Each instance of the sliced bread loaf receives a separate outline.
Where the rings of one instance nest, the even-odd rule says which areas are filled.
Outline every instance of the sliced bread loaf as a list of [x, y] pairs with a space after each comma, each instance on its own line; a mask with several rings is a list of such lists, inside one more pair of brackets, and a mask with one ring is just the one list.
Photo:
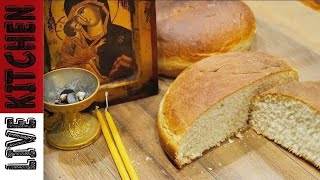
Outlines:
[[248, 52], [235, 52], [209, 57], [191, 66], [180, 74], [167, 91], [161, 103], [158, 118], [158, 125], [161, 145], [171, 159], [180, 167], [194, 159], [201, 156], [203, 152], [211, 147], [219, 145], [223, 141], [246, 127], [249, 113], [249, 107], [253, 98], [257, 95], [277, 85], [298, 79], [298, 74], [287, 63], [280, 59], [260, 53]]
[[263, 135], [279, 144], [295, 154], [309, 161], [320, 169], [320, 82], [291, 82], [269, 90], [260, 95], [254, 100], [250, 117], [250, 123], [255, 131]]

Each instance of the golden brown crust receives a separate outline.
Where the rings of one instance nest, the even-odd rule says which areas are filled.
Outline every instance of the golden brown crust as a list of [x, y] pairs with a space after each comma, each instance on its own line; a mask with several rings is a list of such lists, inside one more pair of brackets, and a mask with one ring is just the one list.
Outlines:
[[291, 82], [284, 84], [281, 85], [271, 89], [261, 94], [260, 96], [264, 96], [270, 94], [275, 94], [279, 95], [288, 96], [294, 99], [297, 99], [310, 106], [314, 109], [318, 111], [320, 111], [320, 81], [307, 81], [305, 82]]
[[184, 164], [177, 159], [178, 148], [180, 139], [201, 114], [227, 96], [265, 77], [270, 75], [288, 71], [296, 72], [282, 60], [262, 53], [246, 52], [233, 52], [209, 57], [193, 65], [180, 74], [177, 78], [171, 85], [164, 97], [160, 106], [158, 117], [158, 123], [160, 139], [162, 146], [169, 156], [180, 167]]
[[234, 50], [245, 50], [249, 48], [255, 31], [255, 20], [251, 11], [247, 5], [239, 1], [156, 1], [157, 10], [158, 50], [159, 72], [165, 75], [174, 77], [191, 64], [211, 55]]
[[190, 68], [186, 69], [172, 84], [166, 96], [162, 109], [163, 113], [167, 119], [168, 128], [177, 135], [182, 135], [188, 127], [192, 124], [195, 119], [207, 109], [224, 97], [236, 91], [246, 85], [254, 82], [268, 75], [292, 69], [284, 61], [265, 54], [251, 52], [235, 53], [237, 52], [209, 57], [195, 64]]
[[301, 2], [315, 10], [320, 11], [320, 0], [300, 0], [300, 2]]
[[[169, 129], [168, 128], [165, 117], [163, 116], [162, 109], [165, 97], [167, 96], [165, 95], [160, 104], [160, 107], [158, 115], [158, 123], [159, 139], [161, 147], [166, 151], [166, 153], [173, 162], [178, 168], [182, 168], [182, 165], [185, 163], [179, 162], [179, 160], [175, 157], [177, 157], [178, 147], [178, 139], [181, 137], [173, 135], [171, 137], [171, 133]], [[168, 92], [170, 88], [171, 87], [169, 87]]]

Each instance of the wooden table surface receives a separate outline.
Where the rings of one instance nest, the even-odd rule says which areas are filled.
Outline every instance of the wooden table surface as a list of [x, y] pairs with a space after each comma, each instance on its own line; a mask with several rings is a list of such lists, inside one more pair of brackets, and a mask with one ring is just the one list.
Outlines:
[[[141, 179], [269, 179], [320, 179], [320, 174], [319, 170], [270, 141], [250, 130], [243, 132], [243, 139], [233, 138], [233, 143], [227, 142], [206, 152], [201, 158], [179, 170], [171, 163], [160, 146], [156, 124], [159, 104], [168, 87], [173, 81], [169, 79], [160, 78], [159, 84], [160, 88], [158, 95], [135, 101], [109, 107], [110, 112], [113, 116], [130, 157]], [[252, 2], [245, 2], [252, 8], [257, 20], [257, 34], [251, 49], [253, 51], [267, 52], [276, 56], [282, 57], [299, 71], [301, 80], [320, 80], [320, 13], [315, 11], [299, 2], [288, 1], [284, 2]], [[62, 151], [45, 144], [45, 168], [44, 175], [45, 179], [74, 179], [78, 180], [85, 179], [120, 179], [107, 145], [102, 135], [95, 143], [84, 149], [73, 151]]]

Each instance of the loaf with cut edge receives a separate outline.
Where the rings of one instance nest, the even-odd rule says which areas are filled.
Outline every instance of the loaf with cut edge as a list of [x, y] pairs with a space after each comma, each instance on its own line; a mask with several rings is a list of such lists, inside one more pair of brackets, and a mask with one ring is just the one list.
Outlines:
[[219, 146], [222, 141], [242, 130], [247, 128], [248, 122], [249, 108], [254, 97], [259, 94], [275, 86], [288, 82], [298, 80], [298, 76], [297, 71], [292, 68], [283, 60], [262, 53], [250, 52], [234, 52], [208, 57], [194, 64], [181, 73], [171, 85], [161, 101], [158, 117], [158, 126], [160, 139], [160, 143], [167, 154], [179, 168], [189, 163], [196, 158], [202, 156], [202, 153], [214, 146]]
[[320, 168], [320, 81], [316, 82], [292, 82], [284, 84], [269, 90], [256, 97], [251, 108], [250, 123], [253, 129], [259, 134], [261, 134], [279, 144], [298, 156], [301, 157], [310, 162], [317, 167]]

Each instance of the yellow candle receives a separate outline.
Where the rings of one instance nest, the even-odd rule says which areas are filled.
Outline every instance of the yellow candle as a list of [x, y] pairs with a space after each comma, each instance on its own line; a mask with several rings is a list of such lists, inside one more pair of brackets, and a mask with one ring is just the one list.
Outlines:
[[106, 108], [105, 111], [105, 115], [112, 134], [119, 151], [123, 161], [131, 179], [134, 180], [138, 180], [139, 178], [134, 168], [128, 155], [125, 147], [121, 139], [115, 124], [111, 115], [107, 110]]
[[120, 156], [117, 148], [115, 144], [109, 129], [102, 115], [102, 114], [96, 106], [96, 113], [99, 121], [105, 138], [108, 146], [113, 158], [120, 175], [123, 180], [130, 180], [130, 178], [126, 169]]

